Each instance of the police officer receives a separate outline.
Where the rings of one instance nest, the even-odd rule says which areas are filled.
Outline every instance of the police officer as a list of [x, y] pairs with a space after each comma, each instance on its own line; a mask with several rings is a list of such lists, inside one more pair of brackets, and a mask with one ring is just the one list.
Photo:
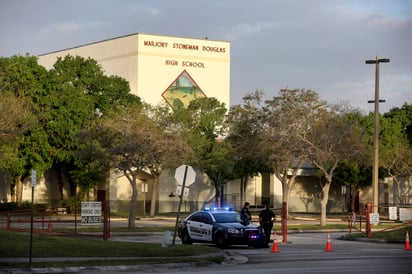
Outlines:
[[250, 204], [249, 202], [245, 202], [244, 205], [245, 206], [241, 209], [240, 213], [243, 217], [246, 220], [251, 221], [251, 213], [249, 212]]
[[259, 222], [265, 232], [266, 242], [265, 241], [266, 247], [269, 247], [270, 237], [273, 226], [273, 223], [276, 217], [276, 216], [271, 209], [270, 211], [269, 205], [267, 203], [265, 206], [265, 209], [260, 212], [259, 217]]

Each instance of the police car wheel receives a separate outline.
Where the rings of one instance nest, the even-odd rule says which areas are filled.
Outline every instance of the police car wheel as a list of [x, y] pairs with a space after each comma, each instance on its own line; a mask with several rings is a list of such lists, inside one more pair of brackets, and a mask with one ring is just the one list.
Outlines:
[[189, 235], [187, 231], [188, 230], [184, 230], [183, 232], [182, 230], [182, 237], [181, 237], [183, 245], [184, 244], [192, 244], [192, 240]]
[[227, 244], [225, 240], [224, 235], [220, 234], [218, 234], [216, 238], [216, 244], [219, 248], [223, 248], [227, 247]]

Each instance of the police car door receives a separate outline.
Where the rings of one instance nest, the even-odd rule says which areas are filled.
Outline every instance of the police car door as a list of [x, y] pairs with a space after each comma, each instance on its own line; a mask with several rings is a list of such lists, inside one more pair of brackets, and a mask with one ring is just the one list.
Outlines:
[[202, 213], [202, 224], [203, 230], [202, 239], [205, 241], [212, 242], [212, 236], [213, 220], [211, 216], [207, 213]]
[[211, 238], [212, 226], [212, 220], [208, 213], [202, 212], [201, 212], [194, 214], [188, 221], [188, 229], [190, 236], [193, 240], [204, 241], [211, 241], [212, 237]]

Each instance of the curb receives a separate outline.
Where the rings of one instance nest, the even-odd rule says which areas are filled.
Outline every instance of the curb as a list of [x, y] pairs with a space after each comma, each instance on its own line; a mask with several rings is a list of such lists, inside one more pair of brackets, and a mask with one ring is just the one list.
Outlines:
[[404, 243], [402, 241], [398, 241], [381, 239], [367, 238], [359, 237], [351, 237], [346, 235], [342, 235], [342, 236], [338, 238], [338, 240], [355, 241], [367, 242], [384, 243], [393, 243], [400, 244]]
[[[190, 262], [186, 263], [181, 263], [154, 264], [131, 265], [99, 266], [75, 267], [59, 267], [37, 268], [18, 268], [0, 269], [0, 273], [16, 274], [33, 273], [72, 273], [106, 271], [124, 272], [125, 271], [152, 272], [154, 267], [157, 269], [161, 268], [163, 269], [196, 267], [212, 265], [218, 263], [208, 262]], [[245, 256], [227, 251], [203, 255], [201, 256], [223, 256], [224, 260], [220, 265], [225, 265], [242, 264], [248, 262], [248, 258]], [[130, 257], [124, 258], [125, 257], [104, 258], [87, 258], [83, 257], [65, 258], [57, 257], [59, 258], [34, 258], [33, 261], [42, 262], [50, 262], [75, 261], [98, 260], [116, 259], [118, 260], [122, 259], [126, 260], [131, 259], [138, 259]], [[27, 258], [3, 258], [0, 262], [27, 262]]]

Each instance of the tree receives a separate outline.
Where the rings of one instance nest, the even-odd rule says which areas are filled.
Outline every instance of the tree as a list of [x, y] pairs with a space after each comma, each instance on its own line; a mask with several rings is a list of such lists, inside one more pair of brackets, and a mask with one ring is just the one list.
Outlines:
[[[13, 132], [8, 132], [9, 137], [16, 141], [7, 145], [8, 149], [6, 165], [2, 167], [6, 169], [15, 177], [16, 195], [16, 202], [20, 203], [22, 196], [22, 177], [30, 175], [30, 169], [36, 169], [39, 175], [51, 167], [50, 155], [48, 147], [47, 136], [44, 132], [43, 114], [49, 110], [42, 100], [47, 92], [49, 78], [45, 69], [37, 63], [37, 58], [33, 56], [13, 56], [9, 58], [0, 58], [0, 91], [4, 96], [5, 100], [2, 102], [10, 104], [9, 106], [4, 106], [5, 112], [10, 106], [15, 108], [14, 113], [8, 113], [7, 119], [24, 119], [26, 122], [20, 121]], [[20, 135], [11, 137], [10, 133]]]
[[224, 142], [223, 138], [225, 130], [224, 125], [224, 120], [226, 112], [225, 106], [215, 98], [198, 98], [191, 101], [186, 109], [184, 106], [174, 108], [174, 112], [169, 112], [168, 118], [162, 121], [163, 126], [166, 130], [175, 134], [186, 140], [188, 145], [192, 149], [193, 156], [188, 158], [186, 163], [207, 174], [213, 182], [216, 193], [215, 198], [217, 206], [221, 204], [221, 189], [228, 179], [232, 178], [232, 171], [233, 167], [230, 155], [230, 150]]
[[262, 145], [262, 117], [261, 113], [263, 92], [257, 91], [256, 92], [246, 96], [243, 99], [243, 104], [232, 106], [230, 110], [226, 121], [228, 132], [226, 140], [230, 145], [234, 161], [233, 173], [235, 178], [240, 178], [240, 201], [242, 205], [245, 201], [245, 193], [249, 177], [256, 176], [260, 173], [271, 172], [271, 168], [267, 164], [267, 160], [261, 152], [262, 150], [260, 146]]
[[105, 76], [102, 67], [93, 59], [67, 55], [63, 58], [58, 58], [53, 68], [50, 72], [51, 84], [51, 94], [56, 97], [51, 104], [50, 110], [45, 118], [45, 129], [49, 137], [49, 142], [52, 147], [54, 165], [59, 175], [59, 184], [62, 198], [63, 174], [68, 178], [71, 188], [71, 195], [75, 195], [77, 184], [80, 184], [85, 192], [101, 177], [95, 172], [99, 170], [80, 159], [76, 159], [76, 154], [79, 150], [79, 143], [78, 134], [84, 129], [92, 127], [102, 115], [104, 115], [120, 106], [128, 104], [140, 104], [140, 99], [130, 94], [130, 88], [127, 81], [117, 76]]
[[311, 163], [320, 170], [322, 180], [321, 207], [321, 211], [320, 226], [326, 226], [326, 209], [328, 201], [330, 188], [335, 170], [341, 162], [347, 159], [354, 159], [362, 153], [362, 145], [361, 138], [355, 133], [359, 132], [353, 128], [357, 126], [352, 124], [343, 110], [338, 106], [330, 106], [324, 105], [324, 107], [316, 110], [317, 115], [312, 122], [310, 130], [306, 134], [300, 135], [301, 139], [305, 143], [307, 156]]
[[69, 195], [74, 197], [76, 190], [76, 185], [71, 175], [76, 168], [74, 154], [77, 149], [78, 143], [76, 136], [83, 128], [87, 128], [91, 126], [96, 118], [96, 110], [94, 101], [91, 95], [93, 86], [93, 82], [95, 78], [99, 78], [104, 74], [95, 60], [78, 57], [67, 56], [57, 60], [53, 68], [49, 72], [52, 80], [51, 95], [54, 95], [55, 99], [51, 104], [50, 110], [45, 118], [45, 129], [49, 138], [49, 142], [52, 147], [51, 153], [53, 157], [53, 166], [57, 172], [61, 199], [64, 199], [63, 192], [63, 174], [68, 179], [71, 190]]
[[372, 171], [371, 166], [366, 164], [367, 162], [358, 159], [354, 160], [345, 159], [339, 164], [334, 173], [334, 181], [343, 185], [349, 188], [349, 202], [347, 205], [347, 210], [350, 212], [355, 211], [356, 213], [359, 209], [355, 203], [355, 199], [353, 198], [356, 194], [361, 186], [367, 185], [371, 185], [372, 175]]
[[402, 107], [400, 108], [396, 107], [392, 108], [386, 113], [384, 114], [384, 118], [390, 118], [400, 122], [401, 124], [401, 132], [405, 134], [408, 141], [411, 146], [412, 146], [412, 104], [410, 103], [404, 103]]
[[143, 115], [141, 114], [140, 109], [136, 109], [126, 108], [109, 119], [105, 119], [102, 125], [103, 131], [98, 135], [103, 136], [109, 136], [110, 143], [106, 143], [107, 153], [106, 157], [110, 160], [110, 166], [126, 177], [129, 182], [132, 189], [128, 227], [135, 228], [136, 208], [137, 196], [138, 192], [137, 187], [138, 174], [150, 163], [150, 156], [147, 150], [150, 150], [154, 148], [152, 135], [155, 134], [152, 130], [154, 129], [153, 123]]
[[231, 179], [233, 167], [228, 148], [219, 138], [223, 136], [225, 130], [224, 125], [224, 118], [227, 111], [223, 103], [219, 102], [216, 98], [198, 98], [191, 101], [188, 107], [175, 110], [175, 121], [180, 123], [183, 136], [187, 139], [188, 143], [194, 152], [195, 158], [194, 166], [206, 173], [213, 182], [216, 193], [215, 199], [217, 205], [221, 205], [221, 189], [228, 179]]
[[[379, 165], [378, 176], [381, 180], [386, 177], [391, 177], [395, 185], [398, 189], [396, 196], [399, 203], [404, 199], [400, 196], [404, 196], [409, 191], [408, 187], [401, 191], [400, 179], [408, 176], [412, 173], [411, 144], [408, 136], [411, 122], [410, 109], [406, 103], [402, 108], [394, 108], [379, 117]], [[373, 156], [373, 143], [374, 121], [374, 117], [373, 113], [369, 113], [362, 121], [362, 127], [365, 133], [363, 136], [369, 148], [369, 156], [368, 163], [372, 166]]]
[[279, 95], [265, 102], [265, 106], [263, 110], [264, 120], [264, 143], [262, 147], [265, 148], [269, 161], [275, 175], [282, 182], [282, 196], [283, 202], [288, 202], [289, 195], [299, 171], [301, 167], [308, 158], [305, 142], [302, 140], [302, 136], [306, 136], [311, 128], [313, 122], [326, 106], [326, 102], [321, 100], [316, 92], [310, 90], [298, 89], [292, 90], [284, 89], [279, 92]]
[[405, 199], [408, 195], [410, 188], [402, 188], [401, 185], [400, 179], [408, 177], [412, 174], [412, 144], [410, 139], [408, 139], [412, 125], [412, 104], [409, 108], [407, 104], [406, 104], [400, 109], [396, 108], [391, 110], [380, 119], [380, 136], [379, 141], [380, 153], [380, 165], [388, 176], [393, 179], [397, 189], [396, 197], [399, 204], [405, 203]]
[[2, 114], [0, 117], [0, 169], [9, 169], [13, 166], [12, 162], [16, 161], [18, 156], [17, 150], [18, 144], [22, 141], [25, 134], [32, 128], [35, 123], [35, 118], [30, 101], [24, 98], [19, 98], [11, 94], [4, 91], [0, 91], [2, 99], [0, 102], [0, 107]]
[[202, 170], [207, 174], [214, 184], [216, 193], [216, 206], [224, 206], [223, 191], [223, 186], [230, 180], [234, 179], [233, 172], [233, 162], [232, 157], [231, 150], [226, 141], [222, 139], [221, 140], [217, 139], [211, 150], [209, 152], [207, 156], [201, 162]]
[[[25, 159], [20, 157], [19, 156], [19, 148], [25, 137], [24, 136], [34, 127], [36, 118], [32, 110], [31, 103], [24, 98], [18, 98], [13, 95], [3, 91], [0, 91], [2, 99], [0, 102], [0, 108], [2, 112], [0, 116], [0, 171], [9, 175], [8, 177], [15, 177], [15, 184], [11, 184], [12, 201], [21, 202], [22, 192], [20, 177], [24, 173]], [[17, 189], [13, 187], [17, 185]]]
[[132, 193], [130, 205], [130, 212], [128, 222], [128, 227], [131, 228], [135, 227], [136, 210], [137, 194], [138, 196], [137, 184], [139, 177], [146, 173], [146, 169], [150, 170], [152, 175], [156, 178], [162, 167], [167, 167], [176, 163], [181, 152], [188, 148], [183, 143], [172, 135], [164, 132], [159, 126], [142, 111], [142, 108], [130, 107], [125, 106], [113, 113], [108, 117], [102, 118], [102, 122], [98, 128], [97, 137], [99, 141], [98, 149], [105, 155], [104, 159], [108, 159], [110, 167], [125, 176], [129, 182], [132, 189]]
[[[371, 185], [372, 179], [372, 168], [373, 138], [372, 140], [373, 132], [373, 116], [369, 116], [372, 120], [365, 116], [358, 110], [352, 110], [352, 111], [345, 113], [346, 118], [352, 129], [360, 141], [359, 144], [359, 152], [358, 156], [354, 158], [346, 159], [339, 163], [334, 173], [335, 181], [349, 187], [350, 195], [348, 207], [348, 211], [359, 211], [358, 204], [355, 205], [355, 199], [352, 198], [356, 195], [361, 186]], [[364, 128], [366, 123], [370, 128]]]
[[155, 107], [145, 104], [144, 111], [155, 124], [159, 132], [163, 132], [162, 141], [161, 139], [162, 153], [153, 154], [153, 162], [147, 167], [154, 179], [153, 182], [151, 199], [150, 216], [152, 217], [155, 215], [157, 198], [157, 191], [159, 184], [159, 178], [163, 170], [170, 168], [175, 168], [181, 164], [192, 162], [193, 152], [185, 139], [181, 136], [172, 122], [173, 110], [167, 105], [160, 104]]

